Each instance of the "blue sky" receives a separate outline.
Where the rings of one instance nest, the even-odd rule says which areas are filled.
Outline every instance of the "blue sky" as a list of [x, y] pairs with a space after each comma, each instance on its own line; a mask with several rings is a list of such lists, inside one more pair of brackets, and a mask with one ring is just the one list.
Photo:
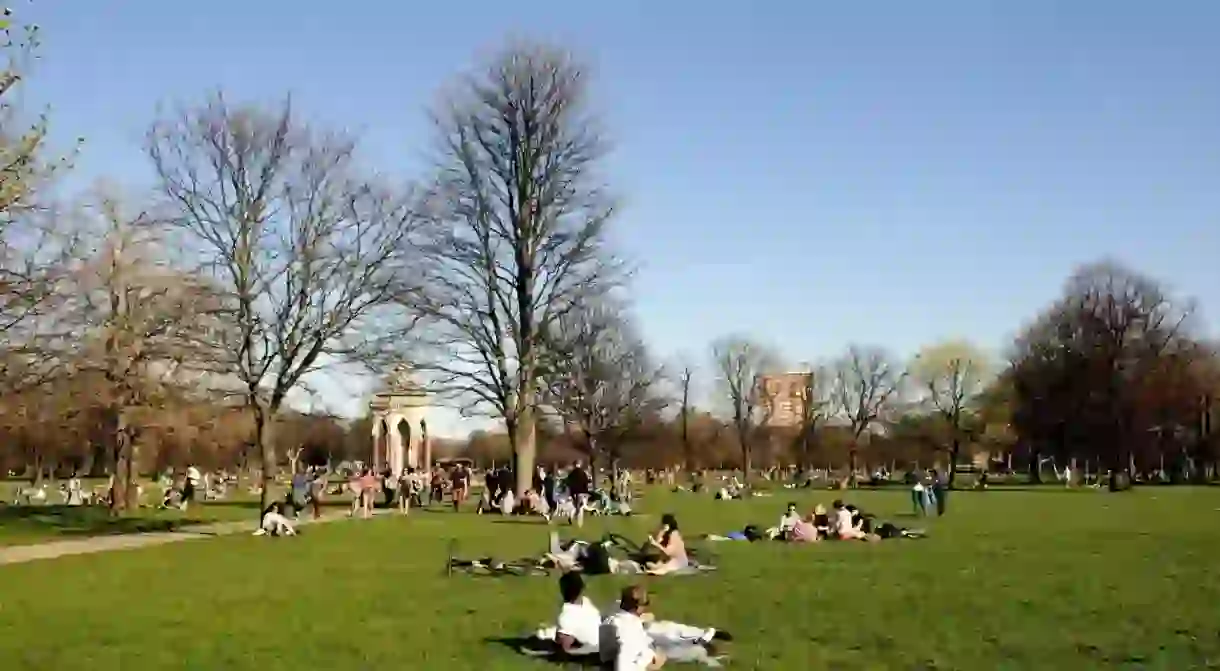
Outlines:
[[[137, 143], [159, 104], [195, 99], [219, 86], [235, 98], [272, 101], [289, 92], [311, 118], [361, 132], [377, 166], [410, 178], [429, 139], [424, 111], [442, 84], [513, 35], [560, 41], [596, 65], [595, 94], [617, 147], [607, 171], [626, 201], [615, 232], [619, 246], [641, 266], [635, 285], [640, 326], [659, 354], [706, 362], [708, 342], [727, 332], [744, 332], [778, 347], [792, 362], [832, 357], [852, 342], [884, 345], [903, 355], [938, 339], [963, 337], [995, 350], [1056, 293], [1074, 265], [1104, 256], [1117, 257], [1200, 299], [1209, 330], [1220, 302], [1220, 94], [1220, 3], [1203, 0], [1156, 4], [1125, 0], [826, 3], [790, 2], [467, 2], [155, 1], [38, 0], [26, 13], [44, 25], [44, 57], [28, 94], [32, 102], [51, 104], [56, 134], [87, 138], [78, 178], [107, 175], [138, 188], [149, 176]], [[365, 388], [354, 380], [330, 381], [324, 401], [333, 408], [355, 412]], [[435, 421], [438, 432], [457, 435], [476, 425], [445, 413]]]

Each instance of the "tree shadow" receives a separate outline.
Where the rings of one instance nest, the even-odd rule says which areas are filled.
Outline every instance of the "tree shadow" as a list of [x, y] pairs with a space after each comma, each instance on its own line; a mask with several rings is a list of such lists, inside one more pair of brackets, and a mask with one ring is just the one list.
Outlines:
[[215, 520], [181, 517], [138, 517], [134, 516], [112, 517], [106, 508], [97, 506], [40, 505], [36, 506], [0, 506], [0, 534], [24, 534], [68, 538], [164, 532], [172, 532], [188, 526], [206, 524]]
[[555, 651], [553, 645], [532, 637], [492, 637], [484, 639], [485, 643], [502, 646], [508, 648], [517, 654], [547, 662], [563, 668], [587, 668], [596, 669], [602, 667], [596, 654], [577, 657], [570, 657]]

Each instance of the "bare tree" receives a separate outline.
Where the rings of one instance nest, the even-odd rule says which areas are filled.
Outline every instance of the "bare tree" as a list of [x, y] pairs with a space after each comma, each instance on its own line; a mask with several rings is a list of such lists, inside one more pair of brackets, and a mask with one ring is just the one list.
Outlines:
[[411, 324], [410, 314], [385, 309], [392, 296], [400, 305], [412, 296], [418, 216], [412, 193], [369, 179], [356, 165], [356, 142], [340, 135], [317, 131], [297, 120], [288, 101], [277, 109], [231, 106], [219, 93], [203, 104], [157, 122], [149, 132], [147, 148], [165, 197], [169, 221], [185, 234], [187, 258], [221, 295], [227, 312], [227, 328], [218, 335], [222, 364], [254, 418], [254, 441], [262, 461], [262, 506], [269, 502], [277, 462], [271, 433], [275, 419], [290, 391], [303, 385], [311, 372], [336, 361], [367, 357], [400, 338]]
[[767, 397], [768, 389], [760, 377], [775, 370], [777, 359], [769, 349], [740, 336], [728, 336], [715, 342], [712, 347], [713, 360], [730, 407], [730, 414], [740, 444], [743, 473], [749, 478], [754, 441], [759, 428], [766, 424], [774, 405]]
[[798, 438], [803, 468], [810, 469], [813, 464], [813, 454], [821, 432], [827, 420], [836, 414], [836, 396], [832, 394], [834, 379], [834, 371], [824, 366], [814, 366], [807, 369], [804, 386], [801, 390], [800, 407], [800, 418]]
[[588, 113], [585, 70], [567, 54], [545, 46], [521, 45], [506, 50], [481, 73], [463, 80], [437, 118], [441, 163], [433, 212], [439, 225], [431, 256], [431, 279], [424, 312], [430, 323], [431, 369], [438, 389], [463, 400], [463, 413], [491, 410], [503, 418], [512, 447], [518, 491], [530, 487], [536, 452], [535, 435], [546, 334], [569, 312], [614, 285], [618, 270], [605, 251], [605, 231], [614, 209], [595, 172], [606, 149]]
[[37, 350], [40, 322], [63, 294], [61, 289], [74, 248], [62, 227], [63, 219], [48, 202], [47, 188], [69, 165], [68, 157], [52, 157], [46, 143], [48, 124], [45, 114], [30, 122], [24, 118], [18, 96], [29, 66], [39, 45], [40, 28], [12, 18], [11, 11], [6, 9], [0, 31], [0, 156], [0, 334], [5, 342], [0, 357], [0, 383], [10, 392], [42, 383], [56, 368]]
[[694, 468], [693, 451], [690, 433], [690, 416], [692, 409], [690, 397], [693, 374], [692, 367], [688, 364], [683, 366], [679, 376], [679, 386], [680, 408], [679, 412], [680, 432], [683, 453], [684, 465], [688, 472], [693, 472]]
[[592, 468], [600, 454], [609, 457], [613, 469], [617, 471], [621, 441], [645, 421], [656, 417], [667, 403], [658, 391], [663, 377], [662, 369], [653, 363], [642, 340], [635, 333], [630, 323], [617, 307], [605, 302], [597, 302], [568, 313], [556, 323], [549, 341], [545, 377], [547, 384], [546, 401], [566, 424], [580, 431]]
[[222, 302], [206, 283], [166, 266], [164, 226], [147, 212], [126, 212], [115, 195], [104, 195], [91, 210], [90, 247], [99, 251], [74, 268], [56, 333], [43, 333], [43, 339], [58, 349], [43, 348], [46, 354], [59, 357], [72, 375], [96, 375], [105, 382], [99, 390], [100, 409], [110, 451], [108, 464], [113, 476], [111, 511], [117, 513], [130, 505], [135, 491], [133, 474], [138, 427], [132, 416], [138, 409], [159, 406], [174, 390], [194, 383], [199, 375], [208, 371], [213, 354], [210, 342]]
[[963, 442], [972, 439], [983, 428], [973, 413], [976, 402], [980, 399], [989, 381], [990, 367], [986, 356], [967, 342], [952, 341], [931, 346], [921, 351], [913, 367], [915, 379], [925, 393], [924, 400], [941, 419], [948, 433], [949, 443], [948, 486], [953, 487]]
[[835, 366], [835, 379], [833, 385], [833, 396], [838, 409], [844, 416], [850, 427], [851, 441], [849, 448], [849, 484], [855, 486], [858, 454], [862, 439], [878, 420], [882, 419], [888, 405], [900, 391], [909, 372], [894, 362], [888, 352], [878, 347], [864, 347], [852, 345]]

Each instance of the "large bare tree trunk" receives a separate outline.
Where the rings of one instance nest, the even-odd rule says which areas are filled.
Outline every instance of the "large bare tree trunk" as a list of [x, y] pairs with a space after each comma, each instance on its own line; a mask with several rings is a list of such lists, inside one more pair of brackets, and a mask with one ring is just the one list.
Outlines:
[[276, 466], [272, 421], [268, 409], [263, 406], [260, 401], [254, 400], [253, 407], [255, 426], [255, 440], [260, 455], [261, 475], [260, 511], [265, 510], [274, 499], [274, 489]]
[[961, 438], [955, 435], [952, 440], [949, 458], [947, 487], [952, 490], [957, 473], [957, 465], [961, 449]]
[[136, 433], [133, 429], [127, 433], [126, 459], [123, 471], [125, 483], [124, 495], [126, 510], [131, 511], [139, 508], [139, 486], [137, 481], [139, 452], [136, 437]]
[[741, 460], [743, 472], [743, 479], [748, 482], [752, 467], [752, 451], [750, 447], [750, 437], [743, 431], [740, 436], [740, 443], [742, 459]]
[[113, 438], [114, 442], [113, 453], [112, 474], [113, 478], [110, 494], [109, 508], [111, 515], [117, 516], [129, 507], [129, 492], [131, 481], [131, 431], [126, 414], [120, 409], [114, 414]]
[[532, 404], [527, 403], [524, 411], [518, 416], [514, 429], [515, 438], [514, 445], [515, 494], [519, 496], [532, 487], [532, 481], [536, 460], [536, 426]]

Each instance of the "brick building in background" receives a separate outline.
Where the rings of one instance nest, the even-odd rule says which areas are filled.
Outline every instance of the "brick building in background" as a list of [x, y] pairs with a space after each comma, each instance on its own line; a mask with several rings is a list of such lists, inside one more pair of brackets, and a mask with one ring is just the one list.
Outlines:
[[761, 390], [761, 399], [765, 419], [764, 426], [775, 428], [792, 428], [801, 426], [804, 411], [805, 393], [811, 383], [813, 372], [791, 372], [787, 373], [761, 375], [756, 378], [755, 383]]

